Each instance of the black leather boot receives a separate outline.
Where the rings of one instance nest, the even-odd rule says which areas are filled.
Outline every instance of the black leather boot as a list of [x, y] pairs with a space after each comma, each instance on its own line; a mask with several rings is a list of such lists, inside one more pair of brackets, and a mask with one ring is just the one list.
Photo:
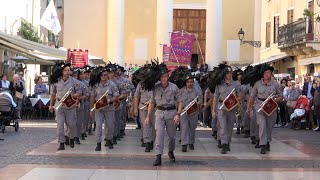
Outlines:
[[236, 134], [240, 134], [240, 128], [238, 126], [236, 133]]
[[113, 149], [113, 145], [111, 141], [112, 140], [107, 140], [105, 144], [105, 147], [106, 145], [109, 149]]
[[161, 154], [158, 154], [156, 157], [156, 159], [154, 163], [153, 162], [153, 166], [161, 166]]
[[94, 130], [95, 132], [96, 126], [96, 122], [94, 122], [93, 132]]
[[193, 144], [189, 144], [189, 148], [190, 150], [194, 150], [194, 145]]
[[146, 152], [150, 152], [151, 150], [151, 143], [150, 142], [146, 143], [145, 153]]
[[70, 141], [68, 137], [69, 136], [65, 136], [65, 145], [70, 145]]
[[93, 129], [89, 128], [88, 133], [88, 135], [92, 135], [92, 130]]
[[260, 148], [260, 144], [259, 146], [260, 141], [258, 140], [256, 140], [256, 143], [255, 148]]
[[221, 154], [226, 154], [227, 150], [227, 144], [222, 144], [222, 147]]
[[117, 137], [113, 137], [112, 143], [115, 144], [117, 144]]
[[117, 134], [117, 140], [120, 141], [121, 139], [120, 134]]
[[245, 133], [244, 138], [249, 138], [250, 136], [250, 130], [246, 130]]
[[95, 151], [101, 151], [101, 143], [97, 143], [97, 147], [96, 145]]
[[85, 140], [85, 134], [83, 132], [81, 135], [81, 140]]
[[261, 145], [261, 149], [260, 153], [262, 154], [266, 154], [266, 145]]
[[187, 145], [182, 145], [182, 152], [187, 152]]
[[151, 150], [155, 149], [154, 148], [154, 143], [155, 142], [151, 141]]
[[221, 148], [223, 147], [221, 143], [221, 140], [218, 140], [218, 148], [222, 149]]
[[271, 143], [267, 142], [266, 149], [266, 151], [270, 151], [270, 144]]
[[77, 137], [75, 137], [74, 140], [75, 140], [75, 144], [76, 144], [80, 145], [81, 143], [80, 144], [80, 139]]
[[141, 145], [141, 147], [146, 147], [148, 145], [146, 143], [142, 142]]
[[255, 136], [251, 136], [251, 144], [256, 144], [256, 140]]
[[87, 138], [87, 134], [85, 133], [83, 133], [85, 138], [86, 136]]
[[171, 163], [175, 162], [175, 157], [173, 151], [170, 151], [168, 152], [169, 160]]
[[61, 150], [65, 150], [65, 148], [64, 143], [60, 143], [60, 144], [57, 150], [60, 151]]
[[70, 139], [70, 147], [73, 148], [74, 148], [74, 139]]
[[229, 142], [227, 145], [227, 151], [231, 151]]

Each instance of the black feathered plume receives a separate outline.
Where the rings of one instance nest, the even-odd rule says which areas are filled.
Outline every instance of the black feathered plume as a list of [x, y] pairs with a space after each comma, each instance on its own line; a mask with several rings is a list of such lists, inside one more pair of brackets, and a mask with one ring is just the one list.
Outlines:
[[162, 75], [168, 72], [168, 70], [165, 64], [163, 63], [159, 64], [158, 58], [157, 60], [153, 60], [152, 59], [150, 68], [146, 73], [145, 71], [145, 75], [141, 80], [141, 85], [144, 90], [149, 91], [153, 90], [154, 87], [157, 81], [159, 81], [159, 80], [161, 76]]
[[61, 63], [57, 63], [53, 66], [52, 71], [52, 73], [49, 78], [49, 84], [53, 84], [57, 83], [60, 77], [62, 77], [63, 74], [62, 73], [63, 68], [67, 66], [71, 67], [70, 66], [69, 62], [68, 64], [63, 63], [65, 62], [59, 62]]
[[214, 67], [208, 78], [209, 78], [207, 82], [208, 82], [208, 86], [212, 94], [213, 93], [215, 92], [216, 85], [217, 87], [220, 83], [221, 85], [222, 80], [224, 80], [225, 76], [227, 73], [227, 72], [232, 71], [231, 67], [223, 63], [224, 64], [220, 64], [218, 67]]
[[255, 83], [263, 78], [263, 75], [266, 70], [270, 70], [273, 71], [273, 67], [269, 67], [271, 66], [268, 64], [260, 64], [253, 67], [249, 65], [245, 70], [243, 75], [242, 78], [242, 84], [249, 84], [253, 87]]
[[171, 82], [175, 84], [176, 84], [179, 89], [183, 88], [186, 84], [185, 81], [186, 83], [187, 78], [191, 77], [191, 72], [187, 69], [189, 68], [185, 67], [179, 66], [181, 67], [178, 67], [172, 72], [170, 77], [169, 80]]
[[238, 75], [242, 75], [243, 73], [243, 71], [237, 67], [237, 69], [236, 67], [234, 71], [233, 72], [233, 76], [232, 77], [234, 81], [237, 81], [238, 79]]
[[100, 75], [103, 71], [106, 68], [104, 67], [101, 66], [97, 67], [92, 70], [90, 75], [89, 86], [93, 87], [98, 83], [100, 82]]
[[143, 65], [145, 66], [141, 67], [132, 74], [132, 82], [135, 87], [137, 87], [137, 86], [141, 80], [142, 79], [145, 77], [145, 73], [149, 71], [151, 65], [149, 64], [147, 65]]

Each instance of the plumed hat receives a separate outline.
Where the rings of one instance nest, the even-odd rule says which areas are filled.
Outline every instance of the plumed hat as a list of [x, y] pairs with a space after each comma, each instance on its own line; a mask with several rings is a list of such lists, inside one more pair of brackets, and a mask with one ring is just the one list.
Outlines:
[[71, 64], [69, 63], [59, 62], [61, 63], [57, 63], [53, 66], [52, 71], [52, 73], [49, 78], [49, 84], [53, 84], [58, 82], [59, 78], [61, 78], [63, 74], [63, 72], [62, 74], [64, 68], [67, 67], [71, 67]]
[[157, 81], [159, 81], [160, 77], [164, 74], [168, 72], [168, 70], [165, 64], [163, 63], [159, 64], [159, 61], [154, 59], [154, 60], [151, 61], [151, 65], [147, 72], [145, 72], [144, 76], [141, 80], [141, 85], [144, 90], [149, 91], [153, 90], [154, 87]]
[[217, 87], [220, 83], [221, 85], [222, 79], [223, 81], [225, 77], [228, 72], [232, 72], [232, 68], [225, 63], [221, 63], [216, 67], [213, 68], [212, 72], [209, 73], [210, 75], [207, 80], [208, 86], [212, 94], [213, 93], [215, 92], [216, 85]]
[[96, 85], [96, 84], [100, 82], [100, 76], [103, 72], [107, 71], [110, 72], [110, 68], [101, 66], [94, 68], [91, 72], [90, 76], [89, 85], [92, 87]]
[[191, 73], [187, 67], [184, 67], [180, 66], [182, 67], [177, 67], [171, 74], [170, 79], [169, 77], [169, 81], [175, 84], [176, 84], [179, 89], [183, 88], [186, 84], [186, 80], [193, 78], [194, 78]]

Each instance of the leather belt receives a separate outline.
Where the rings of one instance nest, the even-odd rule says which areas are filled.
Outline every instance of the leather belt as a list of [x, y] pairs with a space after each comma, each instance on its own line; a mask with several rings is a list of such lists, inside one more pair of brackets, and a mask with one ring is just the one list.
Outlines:
[[219, 102], [222, 103], [224, 103], [222, 102], [224, 101], [219, 99]]
[[112, 105], [113, 103], [114, 102], [109, 102], [109, 105]]
[[158, 106], [155, 108], [159, 110], [166, 111], [175, 110], [176, 108], [176, 106], [166, 107]]
[[267, 100], [265, 99], [267, 98], [258, 98], [258, 100], [263, 101]]

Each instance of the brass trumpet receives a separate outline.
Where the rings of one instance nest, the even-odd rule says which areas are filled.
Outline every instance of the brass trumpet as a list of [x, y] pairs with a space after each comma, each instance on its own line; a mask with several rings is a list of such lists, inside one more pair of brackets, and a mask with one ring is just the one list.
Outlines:
[[182, 111], [181, 116], [185, 114], [189, 109], [191, 106], [192, 108], [192, 105], [196, 102], [197, 102], [199, 96], [195, 96], [197, 97], [193, 99]]
[[58, 110], [64, 101], [69, 95], [71, 92], [73, 87], [70, 87], [66, 94], [62, 97], [60, 101], [54, 105], [54, 109], [57, 110]]
[[263, 100], [263, 102], [260, 106], [260, 107], [257, 112], [260, 112], [265, 104], [267, 101], [268, 103], [268, 101], [271, 97], [272, 99], [275, 93], [275, 91], [270, 95], [269, 96], [264, 102]]
[[99, 100], [95, 102], [94, 107], [90, 110], [91, 112], [95, 110], [96, 108], [96, 104], [103, 98], [108, 94], [109, 90], [108, 90], [98, 99]]

